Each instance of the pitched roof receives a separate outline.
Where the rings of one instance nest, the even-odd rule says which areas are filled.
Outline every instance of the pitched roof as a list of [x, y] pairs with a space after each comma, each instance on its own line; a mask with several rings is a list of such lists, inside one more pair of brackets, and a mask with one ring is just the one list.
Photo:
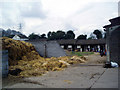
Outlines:
[[58, 40], [56, 41], [60, 44], [75, 44], [77, 40], [75, 39], [65, 39], [63, 40]]
[[111, 23], [116, 25], [116, 24], [120, 25], [120, 16], [109, 20]]
[[26, 36], [21, 34], [17, 36], [21, 37], [19, 38], [29, 38]]
[[71, 39], [68, 39], [64, 40], [58, 40], [56, 41], [60, 44], [78, 44], [82, 45], [95, 44], [105, 44], [106, 42], [106, 40], [104, 39], [93, 39], [81, 40]]
[[91, 44], [105, 44], [106, 42], [106, 40], [104, 39], [89, 39], [85, 40], [79, 40], [75, 43], [77, 44], [84, 45], [88, 44], [86, 45]]
[[111, 23], [111, 24], [103, 26], [103, 28], [108, 28], [113, 26], [120, 25], [120, 16], [109, 20]]
[[11, 35], [10, 38], [12, 38], [16, 36], [20, 37], [21, 38], [29, 38], [27, 36], [20, 34], [18, 35]]

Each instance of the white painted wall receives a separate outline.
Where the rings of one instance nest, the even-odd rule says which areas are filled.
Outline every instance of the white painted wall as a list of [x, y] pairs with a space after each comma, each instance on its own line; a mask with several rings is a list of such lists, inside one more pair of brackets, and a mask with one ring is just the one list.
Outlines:
[[17, 35], [16, 35], [11, 39], [18, 40], [25, 41], [29, 39], [26, 38], [21, 39], [23, 38], [21, 38]]

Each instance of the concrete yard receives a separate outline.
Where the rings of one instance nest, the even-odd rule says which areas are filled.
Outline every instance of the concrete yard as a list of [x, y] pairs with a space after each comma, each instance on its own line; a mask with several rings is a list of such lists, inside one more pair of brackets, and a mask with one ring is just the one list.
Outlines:
[[107, 69], [103, 68], [100, 66], [78, 66], [76, 67], [72, 67], [65, 69], [67, 70], [62, 71], [50, 72], [40, 77], [34, 77], [26, 78], [22, 81], [24, 82], [17, 83], [12, 85], [7, 85], [3, 87], [8, 88], [21, 88], [22, 85], [22, 88], [118, 88], [118, 68], [113, 68]]
[[[82, 64], [69, 66], [69, 67], [62, 71], [56, 71], [52, 72], [52, 71], [47, 73], [42, 76], [38, 77], [34, 77], [24, 78], [19, 80], [13, 79], [10, 81], [8, 81], [8, 78], [3, 79], [3, 88], [84, 88], [88, 89], [93, 88], [118, 88], [118, 68], [103, 68], [103, 64], [99, 64], [91, 63], [91, 65], [89, 61], [89, 65], [84, 65]], [[99, 55], [95, 55], [98, 56], [100, 59]], [[90, 58], [92, 57], [91, 55]], [[94, 55], [93, 56], [94, 58]], [[105, 60], [105, 57], [104, 58]], [[92, 65], [93, 64], [95, 65]]]

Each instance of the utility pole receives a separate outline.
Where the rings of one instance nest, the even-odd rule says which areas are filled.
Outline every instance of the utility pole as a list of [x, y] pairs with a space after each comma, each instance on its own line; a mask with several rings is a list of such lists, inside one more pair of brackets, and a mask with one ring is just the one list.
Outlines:
[[18, 28], [21, 33], [22, 33], [22, 27], [23, 29], [22, 23], [19, 23], [19, 24]]

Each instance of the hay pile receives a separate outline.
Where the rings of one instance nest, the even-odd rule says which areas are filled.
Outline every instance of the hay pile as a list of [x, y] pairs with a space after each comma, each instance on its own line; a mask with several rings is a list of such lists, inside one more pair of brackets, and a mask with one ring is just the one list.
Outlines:
[[10, 70], [13, 70], [17, 68], [21, 69], [22, 71], [19, 76], [20, 77], [24, 77], [35, 76], [39, 76], [49, 71], [58, 71], [62, 70], [68, 66], [68, 65], [78, 63], [83, 63], [87, 60], [85, 59], [86, 60], [81, 59], [84, 57], [73, 56], [73, 57], [64, 56], [66, 57], [60, 57], [58, 58], [54, 57], [48, 58], [44, 58], [40, 57], [39, 59], [28, 61], [30, 60], [20, 60], [18, 63], [18, 65], [12, 66], [10, 66]]
[[[32, 59], [31, 57], [29, 58], [27, 59], [32, 60], [34, 59], [34, 57], [33, 51], [34, 52], [36, 52], [34, 46], [31, 44], [24, 41], [20, 41], [11, 39], [12, 38], [2, 37], [4, 38], [0, 38], [2, 41], [2, 49], [4, 50], [8, 50], [9, 63], [10, 67], [12, 65], [16, 65], [18, 61], [18, 60], [22, 60], [22, 59], [27, 57], [23, 57], [27, 55], [25, 54], [29, 54], [33, 55], [32, 57], [33, 57]], [[36, 57], [37, 52], [35, 55]]]
[[39, 76], [49, 71], [58, 71], [62, 70], [68, 66], [68, 65], [78, 63], [85, 63], [86, 59], [87, 58], [82, 57], [74, 56], [71, 57], [67, 56], [57, 58], [55, 57], [48, 58], [44, 58], [40, 56], [39, 55], [35, 50], [34, 46], [31, 44], [23, 41], [19, 41], [4, 37], [2, 39], [3, 43], [2, 46], [3, 44], [3, 49], [8, 50], [9, 54], [9, 66], [10, 64], [9, 70], [21, 69], [23, 71], [17, 76], [20, 77], [24, 77], [35, 76]]

